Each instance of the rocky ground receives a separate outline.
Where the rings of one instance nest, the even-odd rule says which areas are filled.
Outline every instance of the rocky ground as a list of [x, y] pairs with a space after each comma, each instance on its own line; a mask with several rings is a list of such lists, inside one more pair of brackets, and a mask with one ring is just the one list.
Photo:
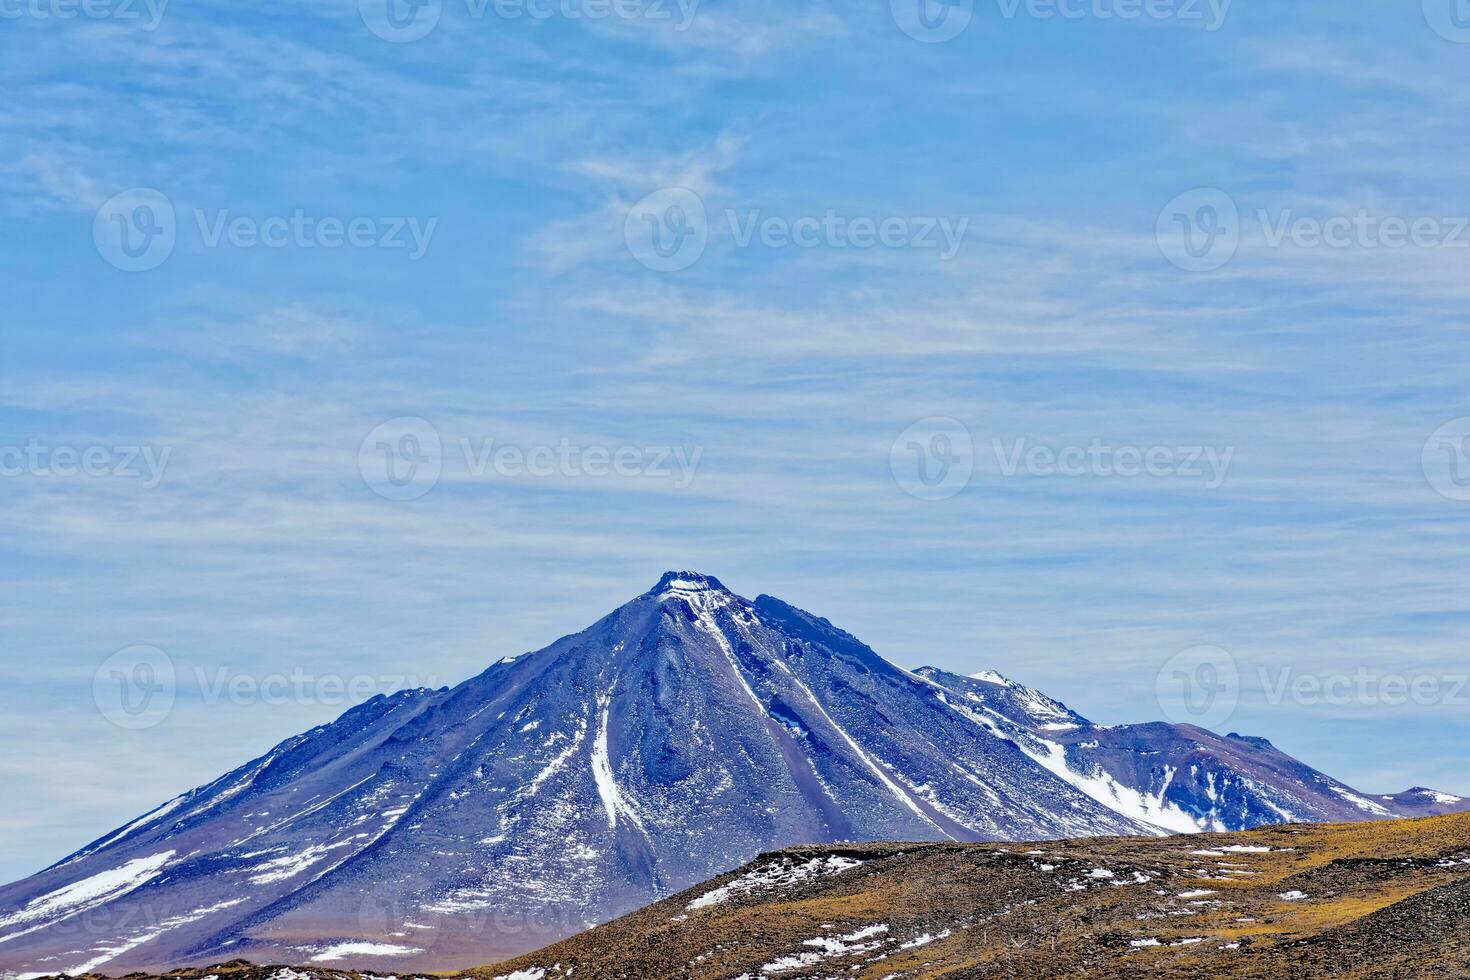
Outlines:
[[[883, 844], [794, 848], [769, 854], [732, 873], [526, 957], [465, 973], [479, 980], [540, 980], [673, 977], [763, 980], [845, 977], [885, 980], [946, 977], [1160, 977], [1341, 978], [1470, 977], [1470, 815], [1342, 825], [1291, 825], [1235, 834], [1143, 839], [1106, 838], [1022, 845]], [[364, 974], [229, 964], [169, 975], [186, 980], [359, 980]]]

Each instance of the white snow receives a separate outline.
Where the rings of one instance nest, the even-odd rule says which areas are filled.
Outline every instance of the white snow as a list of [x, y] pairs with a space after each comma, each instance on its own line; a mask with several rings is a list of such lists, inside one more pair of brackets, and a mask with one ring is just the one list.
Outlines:
[[302, 972], [298, 972], [290, 968], [282, 968], [272, 975], [268, 980], [312, 980], [311, 974]]
[[1140, 948], [1157, 947], [1162, 945], [1161, 940], [1154, 938], [1144, 938], [1130, 941], [1130, 946], [1134, 948]]
[[1014, 685], [1011, 681], [993, 670], [983, 670], [969, 676], [973, 679], [1009, 688]]
[[498, 975], [494, 980], [542, 980], [545, 976], [545, 970], [539, 967], [531, 967], [526, 969], [512, 972], [508, 974]]
[[608, 750], [608, 734], [611, 694], [603, 694], [598, 697], [598, 706], [601, 711], [598, 727], [591, 754], [591, 767], [599, 796], [606, 812], [610, 828], [616, 829], [617, 818], [620, 813], [627, 817], [640, 831], [644, 830], [642, 820], [634, 809], [622, 795], [612, 772]]
[[251, 869], [253, 873], [249, 879], [250, 884], [270, 884], [287, 880], [304, 872], [327, 857], [331, 850], [352, 845], [351, 840], [329, 845], [311, 845], [297, 853], [284, 855], [264, 862]]
[[1452, 805], [1464, 802], [1463, 798], [1446, 793], [1430, 790], [1423, 793], [1436, 803], [1443, 805]]
[[1339, 785], [1332, 785], [1328, 787], [1337, 795], [1360, 809], [1378, 816], [1391, 817], [1392, 813], [1381, 805], [1356, 794]]
[[921, 947], [929, 944], [935, 941], [945, 939], [951, 935], [951, 930], [946, 929], [936, 935], [929, 933], [925, 933], [906, 942], [900, 944], [900, 950], [907, 950]]
[[1220, 851], [1231, 853], [1269, 853], [1273, 850], [1270, 846], [1249, 845], [1229, 845], [1219, 848]]
[[808, 881], [841, 873], [859, 866], [864, 862], [840, 856], [829, 856], [825, 858], [816, 858], [799, 865], [793, 865], [777, 862], [747, 873], [736, 879], [695, 899], [687, 905], [686, 910], [693, 911], [710, 907], [727, 901], [734, 897], [748, 895], [767, 889], [786, 888]]
[[880, 946], [882, 942], [864, 942], [889, 932], [890, 926], [881, 923], [857, 929], [850, 933], [834, 937], [818, 937], [804, 941], [802, 945], [814, 948], [809, 952], [800, 952], [779, 958], [761, 967], [762, 973], [773, 974], [787, 972], [812, 966], [824, 960], [839, 956], [870, 952]]
[[697, 580], [676, 578], [669, 581], [665, 588], [665, 592], [673, 591], [682, 592], [702, 592], [711, 589], [709, 582], [701, 579]]
[[173, 929], [202, 919], [211, 914], [242, 904], [246, 899], [240, 898], [223, 902], [216, 905], [164, 919], [153, 928], [124, 940], [115, 946], [97, 948], [92, 951], [101, 954], [86, 962], [62, 971], [68, 975], [75, 976], [92, 972], [98, 967], [133, 949], [143, 945]]
[[1123, 816], [1175, 833], [1197, 833], [1204, 829], [1196, 818], [1164, 798], [1176, 771], [1166, 766], [1164, 779], [1156, 794], [1147, 794], [1119, 782], [1099, 765], [1089, 774], [1078, 772], [1068, 761], [1065, 747], [1061, 744], [1037, 738], [1044, 750], [1039, 752], [1024, 740], [1012, 740], [1024, 753], [1063, 780], [1091, 798]]
[[1298, 901], [1308, 898], [1307, 894], [1298, 890], [1291, 890], [1278, 894], [1279, 898], [1286, 901]]
[[1180, 893], [1177, 897], [1187, 899], [1199, 898], [1212, 895], [1217, 894], [1215, 891], [1207, 889], [1198, 889]]
[[[543, 769], [529, 782], [523, 791], [518, 794], [517, 799], [524, 799], [535, 795], [543, 784], [561, 770], [577, 751], [585, 737], [587, 729], [587, 722], [585, 718], [580, 721], [578, 730], [572, 735], [570, 743], [566, 749], [549, 761]], [[494, 843], [505, 838], [500, 838], [484, 841], [481, 843]], [[551, 737], [554, 738], [560, 737], [560, 733]]]
[[[985, 716], [966, 705], [952, 703], [942, 690], [936, 697], [953, 710], [1000, 738], [1016, 746], [1028, 757], [1070, 785], [1114, 812], [1160, 829], [1160, 832], [1197, 833], [1206, 829], [1198, 820], [1164, 798], [1176, 771], [1171, 768], [1166, 769], [1164, 780], [1156, 795], [1146, 794], [1120, 783], [1098, 765], [1090, 775], [1079, 772], [1068, 762], [1065, 746], [1026, 732], [1008, 731], [1001, 725], [1012, 723], [974, 698], [970, 700], [996, 719]], [[1056, 711], [1038, 702], [1036, 710]]]
[[385, 943], [365, 941], [355, 941], [336, 944], [320, 949], [316, 955], [311, 958], [311, 962], [326, 962], [343, 959], [352, 956], [379, 956], [390, 957], [414, 955], [425, 951], [419, 948]]
[[[157, 876], [177, 852], [170, 851], [132, 860], [116, 868], [101, 872], [34, 899], [20, 910], [0, 918], [0, 928], [39, 921], [47, 924], [74, 916], [132, 892]], [[37, 926], [0, 938], [0, 944], [41, 927]]]

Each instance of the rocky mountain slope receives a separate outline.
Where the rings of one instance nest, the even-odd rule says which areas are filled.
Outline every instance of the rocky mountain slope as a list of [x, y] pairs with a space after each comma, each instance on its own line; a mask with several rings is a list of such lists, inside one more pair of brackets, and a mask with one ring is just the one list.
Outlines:
[[1102, 729], [1049, 698], [1000, 678], [900, 670], [832, 624], [771, 597], [743, 600], [709, 576], [671, 572], [649, 590], [585, 630], [534, 653], [507, 659], [453, 689], [408, 691], [370, 701], [204, 787], [186, 793], [34, 877], [0, 889], [0, 969], [21, 974], [167, 968], [234, 958], [393, 970], [457, 968], [531, 950], [672, 894], [771, 849], [799, 843], [880, 840], [1017, 840], [1246, 827], [1276, 819], [1366, 818], [1464, 805], [1432, 797], [1368, 798], [1253, 740], [1162, 726]]
[[1324, 822], [1440, 815], [1470, 809], [1470, 801], [1421, 787], [1390, 796], [1369, 796], [1280, 752], [1267, 739], [1230, 733], [1225, 737], [1194, 726], [1161, 724], [1097, 726], [1066, 706], [991, 672], [965, 678], [932, 668], [920, 668], [916, 673], [951, 690], [963, 703], [980, 709], [982, 720], [1040, 764], [1086, 794], [1123, 813], [1174, 832], [1230, 831], [1283, 822]]

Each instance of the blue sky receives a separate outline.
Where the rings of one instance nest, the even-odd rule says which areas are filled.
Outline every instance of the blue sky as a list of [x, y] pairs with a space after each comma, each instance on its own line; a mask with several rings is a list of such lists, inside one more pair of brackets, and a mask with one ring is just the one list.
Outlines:
[[[1106, 723], [1163, 717], [1158, 679], [1184, 650], [1222, 650], [1239, 681], [1224, 728], [1266, 736], [1304, 760], [1373, 793], [1422, 785], [1470, 793], [1465, 638], [1470, 465], [1467, 319], [1470, 195], [1464, 181], [1470, 38], [1446, 3], [1040, 1], [915, 8], [894, 2], [763, 3], [564, 0], [529, 8], [445, 0], [392, 28], [374, 3], [287, 0], [264, 11], [204, 0], [161, 7], [107, 0], [80, 17], [62, 0], [7, 6], [3, 41], [3, 259], [12, 283], [0, 321], [0, 638], [8, 680], [0, 691], [0, 878], [13, 879], [346, 708], [352, 690], [450, 682], [584, 626], [677, 567], [712, 572], [742, 594], [771, 593], [827, 616], [901, 664], [1001, 670]], [[113, 666], [172, 669], [169, 710], [138, 726], [109, 702]], [[1355, 679], [1347, 697], [1271, 696], [1301, 678]]]

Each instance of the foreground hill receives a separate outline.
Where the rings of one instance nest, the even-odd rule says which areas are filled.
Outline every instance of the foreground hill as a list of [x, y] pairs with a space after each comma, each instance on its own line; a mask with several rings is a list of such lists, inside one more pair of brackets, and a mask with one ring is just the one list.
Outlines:
[[1463, 976], [1470, 967], [1470, 815], [1408, 821], [1272, 827], [1241, 834], [1142, 839], [1099, 839], [1018, 845], [892, 844], [792, 849], [765, 855], [745, 867], [608, 925], [517, 960], [474, 972], [479, 977], [530, 979], [663, 977], [799, 979], [842, 976], [868, 980], [952, 977], [1136, 977], [1383, 978]]
[[705, 574], [674, 573], [590, 627], [534, 653], [501, 661], [453, 689], [407, 691], [373, 700], [205, 786], [181, 795], [34, 877], [0, 889], [0, 970], [21, 973], [157, 970], [236, 958], [401, 971], [460, 968], [526, 952], [654, 902], [773, 849], [800, 843], [880, 840], [985, 841], [1239, 829], [1269, 822], [1413, 816], [1466, 805], [1460, 799], [1424, 792], [1371, 798], [1253, 739], [1170, 725], [1099, 727], [1048, 697], [995, 675], [966, 678], [931, 669], [904, 671], [829, 622], [767, 595], [749, 602]]

